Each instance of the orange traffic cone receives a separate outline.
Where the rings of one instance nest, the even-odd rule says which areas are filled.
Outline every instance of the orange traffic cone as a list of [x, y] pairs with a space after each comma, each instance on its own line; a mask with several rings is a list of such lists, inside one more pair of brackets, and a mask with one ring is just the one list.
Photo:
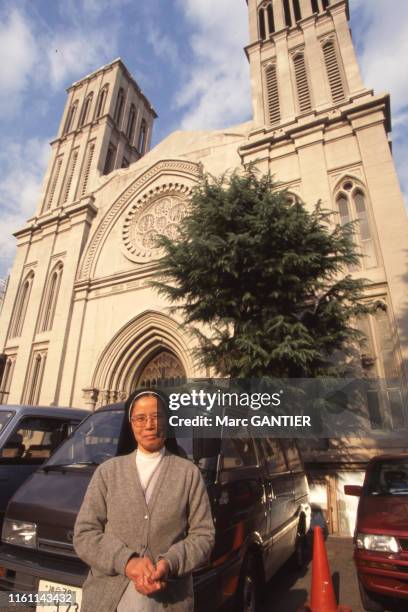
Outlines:
[[296, 612], [352, 612], [351, 608], [337, 604], [332, 581], [322, 530], [319, 526], [314, 526], [313, 549], [312, 574], [312, 585], [311, 602], [306, 604]]
[[338, 609], [334, 591], [332, 579], [331, 575], [321, 527], [314, 527], [313, 550], [312, 579], [311, 608], [314, 612], [337, 612]]

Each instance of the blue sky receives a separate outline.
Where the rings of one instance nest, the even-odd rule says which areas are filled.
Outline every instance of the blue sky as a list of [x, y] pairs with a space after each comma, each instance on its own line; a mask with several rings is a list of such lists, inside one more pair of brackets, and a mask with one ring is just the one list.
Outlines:
[[[225, 127], [251, 118], [248, 65], [242, 49], [248, 40], [247, 10], [245, 0], [83, 0], [0, 0], [0, 279], [9, 273], [15, 250], [11, 232], [21, 227], [35, 211], [38, 195], [49, 154], [49, 142], [56, 134], [65, 101], [65, 88], [86, 74], [117, 57], [121, 57], [159, 114], [155, 124], [153, 145], [175, 129], [208, 129]], [[408, 2], [401, 0], [392, 6], [398, 6], [398, 15], [390, 9], [390, 0], [351, 0], [351, 27], [366, 85], [378, 92], [390, 91], [392, 98], [393, 124], [393, 148], [404, 193], [408, 193], [408, 74], [404, 57], [408, 57]]]

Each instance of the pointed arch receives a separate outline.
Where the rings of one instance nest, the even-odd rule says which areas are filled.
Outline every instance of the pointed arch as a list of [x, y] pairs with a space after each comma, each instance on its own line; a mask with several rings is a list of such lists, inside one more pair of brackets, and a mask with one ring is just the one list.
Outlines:
[[[371, 212], [371, 208], [366, 187], [361, 180], [350, 175], [344, 175], [337, 183], [334, 192], [335, 203], [340, 217], [340, 223], [343, 225], [352, 221], [356, 221], [356, 226], [355, 235], [357, 246], [363, 256], [361, 264], [363, 268], [370, 269], [378, 266], [378, 247], [376, 243], [374, 224]], [[358, 269], [354, 265], [353, 270]]]
[[54, 320], [55, 313], [60, 287], [63, 270], [63, 264], [61, 260], [54, 265], [49, 276], [46, 286], [43, 298], [38, 326], [38, 332], [48, 331], [52, 329]]
[[103, 115], [104, 113], [105, 105], [108, 92], [109, 86], [108, 84], [105, 84], [101, 90], [99, 94], [95, 112], [95, 119], [97, 119]]
[[127, 186], [108, 210], [97, 226], [87, 248], [84, 252], [77, 278], [77, 282], [93, 277], [99, 256], [107, 238], [112, 228], [129, 205], [139, 198], [146, 199], [163, 186], [151, 190], [151, 184], [161, 178], [169, 185], [177, 185], [181, 184], [189, 186], [195, 185], [201, 172], [201, 166], [197, 163], [185, 160], [169, 159], [156, 162]]
[[190, 350], [177, 322], [162, 313], [147, 310], [136, 317], [120, 329], [105, 348], [98, 361], [90, 387], [99, 391], [99, 402], [114, 401], [127, 396], [133, 389], [147, 365], [155, 356], [164, 351], [178, 359], [187, 377], [193, 377], [195, 373], [195, 367]]
[[31, 290], [34, 278], [34, 270], [29, 270], [20, 286], [15, 303], [9, 334], [9, 338], [16, 338], [21, 336], [31, 292]]

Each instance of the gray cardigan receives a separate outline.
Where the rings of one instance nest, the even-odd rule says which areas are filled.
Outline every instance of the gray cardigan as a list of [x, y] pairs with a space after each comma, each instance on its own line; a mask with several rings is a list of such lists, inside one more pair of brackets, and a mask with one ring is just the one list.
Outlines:
[[170, 612], [189, 612], [193, 610], [192, 571], [207, 561], [214, 545], [214, 529], [206, 486], [197, 467], [190, 461], [165, 451], [160, 472], [148, 506], [147, 507], [135, 464], [135, 452], [108, 460], [97, 468], [91, 480], [76, 521], [74, 535], [74, 547], [79, 557], [91, 567], [83, 588], [81, 612], [114, 612], [129, 582], [125, 574], [126, 563], [133, 556], [149, 556], [155, 563], [161, 556], [169, 562], [171, 579], [165, 589], [152, 596]]

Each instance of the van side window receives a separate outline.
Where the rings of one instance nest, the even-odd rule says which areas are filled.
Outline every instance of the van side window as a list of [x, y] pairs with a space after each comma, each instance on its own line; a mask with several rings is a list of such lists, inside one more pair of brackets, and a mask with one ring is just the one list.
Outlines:
[[275, 438], [260, 438], [259, 441], [264, 459], [269, 474], [273, 474], [287, 472], [288, 470], [287, 464], [285, 458], [279, 439]]
[[289, 467], [292, 471], [302, 471], [303, 469], [302, 461], [297, 447], [295, 441], [290, 439], [282, 439], [282, 444], [288, 461]]
[[227, 438], [222, 441], [223, 467], [225, 469], [238, 468], [243, 467], [254, 466], [258, 465], [253, 442], [251, 438], [241, 437], [235, 437], [233, 438]]
[[44, 417], [26, 417], [19, 423], [17, 427], [7, 440], [1, 452], [1, 459], [9, 460], [6, 463], [41, 463], [48, 459], [57, 446], [61, 443], [70, 432], [70, 421], [66, 421], [59, 419], [55, 419]]

